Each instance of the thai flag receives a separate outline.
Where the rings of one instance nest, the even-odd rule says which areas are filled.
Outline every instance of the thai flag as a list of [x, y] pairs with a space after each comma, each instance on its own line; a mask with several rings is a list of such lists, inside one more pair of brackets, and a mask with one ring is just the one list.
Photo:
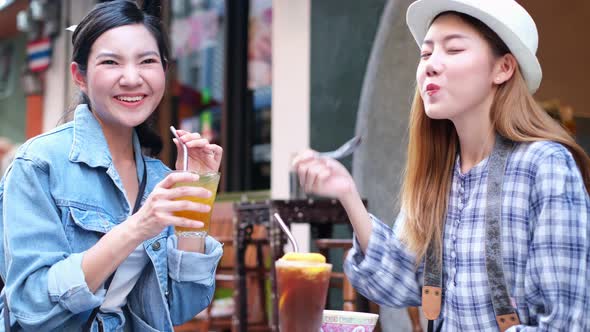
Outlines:
[[28, 64], [30, 71], [35, 72], [40, 72], [45, 70], [49, 67], [51, 58], [51, 41], [48, 37], [27, 43], [27, 50]]

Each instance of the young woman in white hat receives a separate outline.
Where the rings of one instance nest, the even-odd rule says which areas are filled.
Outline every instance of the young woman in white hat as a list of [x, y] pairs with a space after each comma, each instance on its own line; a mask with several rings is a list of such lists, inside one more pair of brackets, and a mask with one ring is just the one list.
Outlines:
[[338, 198], [347, 211], [355, 231], [355, 246], [345, 262], [345, 271], [355, 287], [371, 300], [383, 305], [398, 307], [422, 305], [431, 329], [446, 331], [590, 331], [590, 292], [586, 284], [590, 277], [590, 203], [588, 192], [590, 185], [590, 159], [568, 134], [537, 105], [532, 95], [540, 85], [542, 74], [536, 54], [538, 39], [535, 23], [527, 12], [513, 0], [419, 0], [410, 5], [407, 14], [407, 23], [420, 48], [416, 93], [411, 110], [407, 162], [401, 194], [401, 211], [393, 230], [365, 211], [350, 173], [336, 161], [318, 157], [314, 151], [303, 152], [293, 161], [302, 185], [310, 193]]

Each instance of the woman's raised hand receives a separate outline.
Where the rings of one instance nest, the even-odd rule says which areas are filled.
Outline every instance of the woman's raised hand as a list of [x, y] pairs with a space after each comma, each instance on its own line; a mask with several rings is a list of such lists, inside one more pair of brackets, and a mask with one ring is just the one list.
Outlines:
[[198, 228], [203, 227], [203, 222], [175, 216], [173, 212], [190, 210], [204, 212], [208, 212], [211, 208], [207, 205], [186, 200], [176, 200], [176, 199], [187, 196], [207, 198], [211, 196], [211, 192], [201, 187], [186, 186], [172, 187], [179, 182], [192, 182], [197, 181], [199, 177], [197, 174], [186, 172], [173, 172], [168, 175], [159, 183], [155, 187], [148, 197], [146, 201], [135, 215], [133, 227], [135, 235], [139, 236], [143, 240], [149, 239], [157, 235], [169, 226], [177, 226], [193, 228]]
[[[223, 152], [223, 149], [218, 145], [212, 144], [198, 133], [192, 133], [182, 130], [177, 130], [177, 133], [181, 140], [188, 147], [188, 170], [195, 171], [208, 171], [215, 172], [219, 171]], [[177, 147], [178, 157], [176, 163], [176, 170], [182, 170], [183, 160], [183, 148], [176, 138], [173, 141]]]
[[347, 169], [339, 162], [333, 159], [319, 157], [317, 152], [312, 150], [307, 150], [298, 154], [293, 160], [292, 165], [299, 178], [300, 184], [307, 193], [340, 199], [349, 194], [356, 189], [353, 179]]

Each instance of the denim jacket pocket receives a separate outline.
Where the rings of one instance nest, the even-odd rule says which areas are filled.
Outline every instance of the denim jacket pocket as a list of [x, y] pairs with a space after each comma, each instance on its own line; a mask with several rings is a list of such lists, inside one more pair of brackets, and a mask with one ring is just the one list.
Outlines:
[[107, 213], [97, 210], [91, 208], [83, 209], [76, 207], [70, 206], [69, 209], [70, 214], [75, 224], [79, 227], [85, 230], [103, 233], [107, 232], [116, 225], [115, 219]]
[[74, 252], [80, 252], [86, 250], [97, 242], [101, 236], [117, 225], [116, 219], [109, 214], [100, 209], [88, 206], [82, 207], [69, 205], [67, 208], [67, 214], [65, 222], [66, 235], [71, 246]]
[[124, 309], [127, 314], [126, 317], [130, 319], [131, 330], [135, 332], [135, 331], [150, 332], [161, 332], [158, 330], [151, 326], [146, 322], [128, 306], [127, 305]]

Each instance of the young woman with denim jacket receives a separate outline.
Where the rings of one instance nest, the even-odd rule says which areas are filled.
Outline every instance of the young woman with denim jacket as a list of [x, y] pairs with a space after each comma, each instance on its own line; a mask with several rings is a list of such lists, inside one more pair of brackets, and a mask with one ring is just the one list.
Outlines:
[[[21, 147], [0, 186], [0, 213], [2, 224], [0, 272], [6, 283], [4, 293], [10, 314], [11, 330], [72, 331], [85, 327], [93, 331], [173, 331], [173, 326], [186, 322], [210, 303], [214, 290], [214, 273], [222, 252], [221, 244], [210, 237], [203, 239], [176, 238], [172, 226], [200, 227], [203, 223], [173, 216], [173, 212], [187, 209], [207, 211], [208, 206], [173, 199], [188, 195], [205, 197], [212, 194], [203, 188], [171, 187], [178, 182], [195, 180], [197, 176], [187, 172], [172, 173], [161, 161], [141, 154], [143, 150], [154, 156], [161, 147], [161, 141], [149, 130], [148, 123], [164, 92], [168, 50], [157, 13], [159, 6], [151, 1], [144, 1], [143, 11], [132, 1], [114, 1], [97, 5], [74, 30], [72, 76], [85, 101], [76, 108], [73, 121], [28, 141]], [[180, 138], [189, 148], [188, 169], [204, 168], [218, 172], [223, 150], [194, 133], [179, 131]], [[145, 173], [145, 192], [137, 197]], [[142, 205], [137, 212], [132, 213], [137, 198]], [[179, 159], [176, 163], [177, 168], [184, 163]], [[109, 288], [104, 286], [111, 279]]]

